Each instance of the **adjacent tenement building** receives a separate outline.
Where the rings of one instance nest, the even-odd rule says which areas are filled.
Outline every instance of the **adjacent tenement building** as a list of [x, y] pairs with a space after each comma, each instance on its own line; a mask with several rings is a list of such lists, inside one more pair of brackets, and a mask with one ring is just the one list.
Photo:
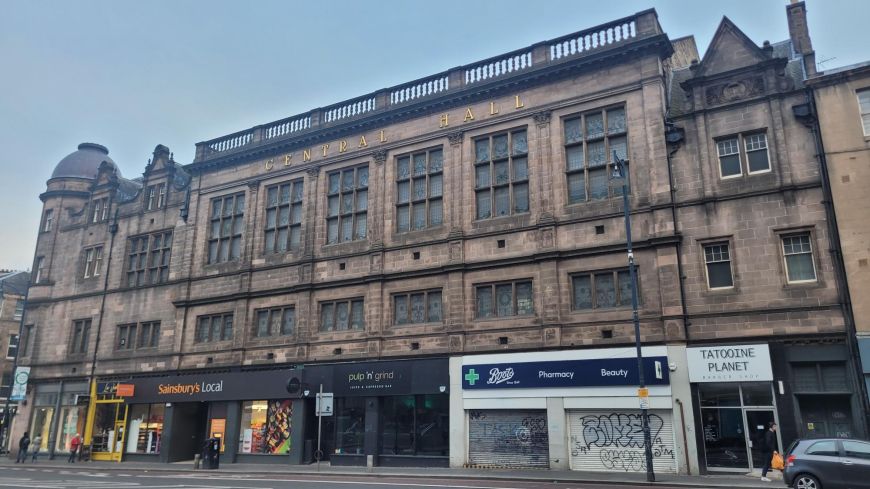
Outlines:
[[13, 383], [14, 362], [18, 352], [19, 338], [19, 328], [25, 305], [24, 300], [30, 277], [28, 272], [2, 270], [0, 274], [0, 451], [8, 449], [8, 440], [2, 436], [7, 432], [5, 423], [13, 418], [5, 416], [7, 405], [11, 414], [17, 407], [17, 403], [10, 399]]
[[[158, 145], [141, 178], [125, 180], [103, 146], [85, 143], [57, 165], [45, 191], [42, 227], [25, 323], [29, 336], [20, 360], [33, 368], [24, 425], [42, 436], [48, 450], [62, 452], [71, 433], [83, 432], [92, 459], [179, 461], [191, 458], [206, 437], [217, 436], [229, 462], [304, 463], [318, 455], [334, 464], [426, 465], [539, 467], [608, 471], [644, 471], [631, 298], [621, 186], [612, 180], [616, 159], [626, 165], [640, 303], [640, 326], [656, 472], [747, 470], [760, 466], [757, 426], [777, 420], [784, 442], [809, 431], [864, 434], [848, 348], [847, 317], [838, 300], [830, 232], [812, 134], [791, 111], [805, 101], [805, 54], [795, 47], [807, 30], [796, 30], [789, 42], [756, 44], [725, 18], [702, 59], [691, 38], [669, 39], [651, 10], [364, 96], [197, 144], [195, 161], [181, 166], [166, 148]], [[334, 400], [323, 404], [323, 437], [318, 441], [314, 395], [322, 389]], [[804, 19], [803, 3], [789, 7], [790, 20]]]

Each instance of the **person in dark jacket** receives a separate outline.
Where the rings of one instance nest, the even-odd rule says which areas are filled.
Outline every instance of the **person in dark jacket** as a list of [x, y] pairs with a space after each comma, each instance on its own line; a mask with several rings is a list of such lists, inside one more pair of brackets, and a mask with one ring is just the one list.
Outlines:
[[776, 433], [777, 425], [772, 421], [768, 423], [768, 428], [765, 432], [763, 438], [763, 445], [762, 447], [764, 460], [765, 460], [762, 472], [761, 480], [765, 482], [770, 482], [771, 480], [766, 477], [767, 473], [771, 468], [771, 462], [774, 452], [778, 451], [778, 446]]
[[20, 438], [18, 446], [19, 447], [19, 451], [17, 456], [16, 463], [21, 463], [26, 462], [27, 455], [28, 451], [31, 441], [29, 436], [29, 432], [24, 432], [23, 436]]

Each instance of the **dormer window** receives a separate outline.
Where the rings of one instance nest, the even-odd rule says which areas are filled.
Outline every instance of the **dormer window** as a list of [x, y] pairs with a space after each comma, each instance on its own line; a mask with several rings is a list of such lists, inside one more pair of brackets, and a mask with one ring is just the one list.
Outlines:
[[157, 184], [148, 186], [146, 190], [146, 209], [147, 211], [163, 208], [165, 204], [166, 192], [166, 184], [164, 183]]
[[94, 223], [98, 223], [104, 221], [108, 219], [109, 211], [109, 197], [103, 197], [105, 198], [95, 199], [92, 201], [91, 212], [91, 221]]

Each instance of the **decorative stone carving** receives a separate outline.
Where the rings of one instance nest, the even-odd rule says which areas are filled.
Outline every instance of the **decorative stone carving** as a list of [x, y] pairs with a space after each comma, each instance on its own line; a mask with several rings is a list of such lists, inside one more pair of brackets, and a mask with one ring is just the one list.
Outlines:
[[535, 122], [538, 127], [545, 127], [550, 124], [551, 116], [551, 111], [547, 110], [543, 110], [532, 115]]
[[248, 187], [253, 191], [254, 191], [258, 190], [261, 182], [260, 180], [253, 180], [248, 182]]
[[707, 88], [705, 93], [707, 105], [716, 105], [723, 104], [740, 100], [763, 94], [765, 90], [763, 78], [759, 76], [752, 77], [712, 86]]
[[457, 131], [447, 135], [450, 145], [454, 146], [458, 145], [462, 143], [464, 138], [464, 131]]
[[320, 168], [319, 166], [315, 166], [310, 168], [305, 172], [312, 178], [316, 178], [319, 176], [320, 172]]
[[375, 163], [379, 165], [383, 165], [385, 162], [387, 158], [387, 151], [385, 150], [377, 150], [372, 153], [372, 157]]

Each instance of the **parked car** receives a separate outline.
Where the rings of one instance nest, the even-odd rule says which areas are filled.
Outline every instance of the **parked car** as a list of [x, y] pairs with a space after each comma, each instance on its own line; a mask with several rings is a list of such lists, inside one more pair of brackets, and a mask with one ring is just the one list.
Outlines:
[[794, 441], [785, 453], [785, 468], [783, 473], [785, 485], [797, 489], [855, 489], [870, 488], [870, 442], [852, 439], [824, 438], [820, 439], [803, 439]]

